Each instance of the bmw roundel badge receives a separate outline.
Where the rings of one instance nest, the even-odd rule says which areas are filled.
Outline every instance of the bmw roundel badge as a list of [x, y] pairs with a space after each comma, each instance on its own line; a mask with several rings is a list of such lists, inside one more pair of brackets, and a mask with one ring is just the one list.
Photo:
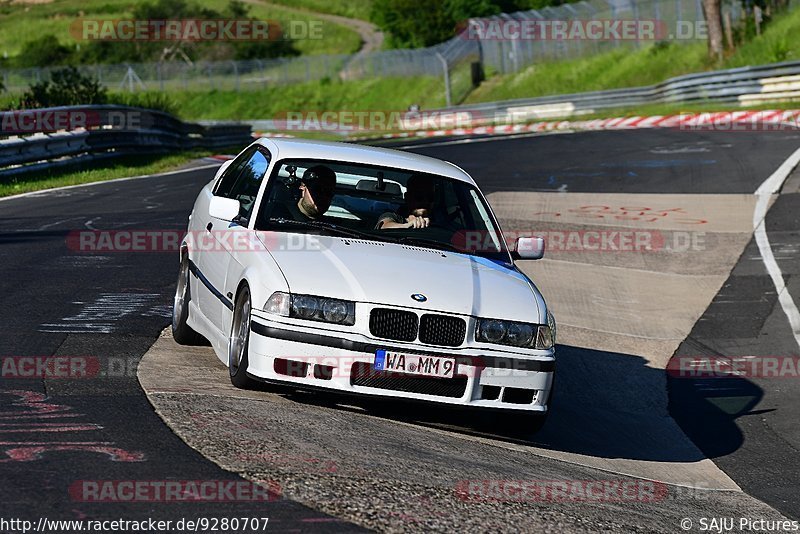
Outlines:
[[418, 302], [425, 302], [427, 301], [427, 297], [425, 295], [418, 293], [414, 294], [412, 294], [411, 297], [412, 299]]

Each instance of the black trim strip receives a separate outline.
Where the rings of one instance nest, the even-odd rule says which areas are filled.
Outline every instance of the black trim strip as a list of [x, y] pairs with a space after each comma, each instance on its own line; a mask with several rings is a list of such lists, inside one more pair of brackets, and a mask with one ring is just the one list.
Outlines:
[[[396, 348], [382, 344], [364, 343], [327, 335], [301, 332], [272, 327], [253, 321], [251, 323], [251, 332], [263, 336], [288, 341], [298, 342], [364, 353], [373, 353], [379, 349], [383, 349], [409, 353], [419, 353], [446, 356], [440, 352], [414, 349]], [[494, 368], [546, 372], [555, 372], [555, 361], [551, 360], [547, 361], [489, 356], [462, 356], [454, 356], [459, 363], [485, 368]]]
[[227, 298], [219, 291], [211, 283], [203, 274], [192, 260], [189, 260], [189, 271], [200, 280], [228, 309], [232, 311], [234, 307], [232, 301]]

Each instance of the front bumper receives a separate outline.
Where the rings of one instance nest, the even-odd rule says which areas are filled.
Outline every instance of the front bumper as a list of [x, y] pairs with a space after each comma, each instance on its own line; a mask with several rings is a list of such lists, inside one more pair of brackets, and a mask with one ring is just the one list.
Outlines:
[[[253, 378], [311, 388], [318, 388], [356, 394], [419, 400], [452, 405], [543, 413], [547, 411], [555, 368], [554, 350], [540, 351], [536, 356], [473, 348], [449, 349], [418, 344], [376, 340], [360, 334], [329, 331], [275, 322], [263, 317], [254, 316], [251, 322], [248, 373]], [[452, 379], [420, 377], [395, 373], [385, 373], [371, 370], [377, 349], [457, 358], [456, 376]]]

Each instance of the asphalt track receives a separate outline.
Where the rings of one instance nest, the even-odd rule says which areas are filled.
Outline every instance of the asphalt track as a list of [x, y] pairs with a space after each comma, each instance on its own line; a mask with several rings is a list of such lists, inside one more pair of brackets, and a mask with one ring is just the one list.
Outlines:
[[[269, 516], [271, 530], [356, 530], [358, 525], [397, 530], [404, 529], [530, 526], [549, 529], [675, 531], [681, 516], [766, 515], [800, 518], [800, 503], [791, 486], [797, 478], [796, 379], [774, 383], [742, 380], [735, 396], [751, 398], [734, 412], [710, 409], [708, 390], [685, 381], [667, 384], [662, 367], [674, 347], [697, 355], [696, 343], [725, 355], [733, 345], [751, 354], [797, 354], [798, 350], [748, 236], [753, 232], [735, 216], [751, 217], [751, 194], [800, 144], [797, 133], [696, 133], [652, 130], [543, 136], [496, 140], [437, 140], [410, 144], [408, 149], [458, 162], [479, 181], [507, 228], [527, 229], [534, 222], [582, 230], [597, 222], [565, 215], [589, 199], [630, 202], [624, 195], [650, 195], [683, 200], [681, 218], [660, 222], [666, 235], [687, 231], [687, 220], [707, 220], [710, 250], [628, 256], [600, 253], [587, 258], [569, 251], [529, 269], [564, 323], [559, 351], [559, 381], [554, 416], [541, 435], [519, 442], [438, 412], [424, 415], [400, 407], [378, 417], [340, 403], [292, 393], [236, 393], [226, 389], [224, 370], [207, 353], [174, 368], [148, 367], [157, 380], [185, 380], [197, 387], [198, 395], [165, 390], [150, 397], [172, 428], [165, 426], [140, 388], [135, 369], [167, 323], [176, 270], [175, 253], [79, 253], [67, 247], [69, 231], [88, 229], [183, 229], [195, 195], [213, 172], [213, 168], [37, 194], [0, 202], [2, 356], [92, 356], [110, 376], [75, 379], [30, 379], [3, 377], [3, 485], [0, 489], [3, 517], [102, 518]], [[677, 471], [675, 484], [727, 490], [672, 493], [661, 503], [468, 503], [453, 497], [455, 484], [466, 479], [621, 479]], [[85, 503], [70, 496], [69, 487], [79, 480], [204, 480], [237, 478], [237, 472], [251, 479], [279, 479], [285, 498], [266, 503]], [[797, 296], [797, 195], [781, 195], [767, 218], [767, 235], [786, 252], [778, 258], [791, 292]], [[647, 303], [626, 302], [633, 290], [667, 302], [666, 308], [647, 307], [640, 321], [624, 318], [629, 330], [608, 328], [608, 314]], [[36, 393], [72, 410], [48, 428], [31, 418]], [[620, 276], [641, 281], [583, 303], [574, 289], [620, 282]], [[639, 433], [656, 443], [678, 432], [667, 410], [691, 439], [645, 449], [638, 446]], [[39, 457], [20, 462], [8, 451], [49, 446]], [[677, 317], [684, 297], [697, 311], [696, 316]], [[727, 305], [725, 289], [732, 287], [742, 302], [741, 307]], [[658, 315], [668, 318], [669, 330], [650, 329]], [[397, 503], [411, 495], [417, 500], [411, 512]], [[640, 221], [609, 222], [609, 227], [646, 225]], [[530, 209], [544, 192], [549, 207]], [[396, 460], [371, 463], [377, 451]], [[263, 426], [266, 434], [232, 430]], [[249, 446], [254, 452], [225, 460]], [[112, 458], [102, 448], [127, 452]], [[714, 399], [729, 395], [715, 386]]]

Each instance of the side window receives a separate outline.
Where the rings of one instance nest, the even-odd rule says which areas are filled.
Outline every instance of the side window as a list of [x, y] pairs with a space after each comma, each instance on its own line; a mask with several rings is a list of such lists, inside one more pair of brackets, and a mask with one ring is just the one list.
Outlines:
[[450, 180], [440, 182], [443, 196], [447, 219], [454, 228], [462, 229], [466, 227], [465, 219], [465, 215], [462, 209], [463, 203], [459, 197], [459, 193], [455, 188], [455, 182]]
[[244, 165], [248, 162], [257, 148], [254, 147], [241, 154], [231, 162], [216, 184], [213, 193], [216, 196], [221, 196], [228, 197], [231, 190]]
[[245, 221], [249, 219], [253, 210], [255, 201], [269, 164], [269, 160], [266, 154], [259, 150], [254, 150], [248, 159], [244, 160], [239, 169], [230, 169], [235, 172], [223, 176], [215, 195], [238, 200], [240, 204], [240, 210], [239, 217]]

